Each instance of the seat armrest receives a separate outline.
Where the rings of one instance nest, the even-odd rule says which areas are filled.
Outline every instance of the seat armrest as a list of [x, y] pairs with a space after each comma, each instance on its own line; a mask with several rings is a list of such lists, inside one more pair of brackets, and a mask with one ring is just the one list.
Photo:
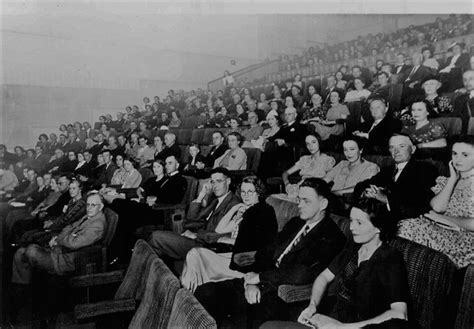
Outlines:
[[185, 209], [187, 205], [185, 204], [168, 204], [158, 203], [153, 206], [153, 209], [158, 210], [170, 210], [181, 209]]
[[136, 308], [136, 301], [133, 299], [123, 299], [119, 300], [102, 301], [95, 303], [81, 304], [74, 306], [74, 314], [77, 320], [81, 320], [88, 319], [104, 315], [117, 313], [128, 312], [134, 312]]
[[287, 303], [309, 300], [311, 297], [312, 287], [312, 283], [307, 285], [280, 285], [278, 288], [278, 295], [281, 299]]
[[124, 270], [119, 270], [115, 271], [93, 274], [83, 275], [72, 277], [69, 281], [70, 286], [74, 288], [97, 286], [109, 284], [122, 282], [124, 277]]

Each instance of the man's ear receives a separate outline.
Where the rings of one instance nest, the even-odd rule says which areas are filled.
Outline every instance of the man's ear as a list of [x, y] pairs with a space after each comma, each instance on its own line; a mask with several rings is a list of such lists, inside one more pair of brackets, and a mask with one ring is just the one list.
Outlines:
[[326, 210], [328, 206], [329, 202], [327, 198], [322, 198], [320, 202], [320, 206], [321, 210]]

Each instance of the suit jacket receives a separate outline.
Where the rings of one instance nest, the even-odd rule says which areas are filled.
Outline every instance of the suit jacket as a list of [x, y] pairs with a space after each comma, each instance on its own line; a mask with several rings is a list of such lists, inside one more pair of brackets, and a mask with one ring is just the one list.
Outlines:
[[167, 146], [159, 153], [155, 156], [155, 159], [159, 159], [164, 160], [169, 156], [175, 156], [178, 161], [180, 161], [181, 157], [181, 150], [177, 144], [173, 144], [171, 147], [167, 147]]
[[177, 204], [182, 201], [186, 191], [187, 187], [187, 181], [182, 175], [178, 173], [168, 177], [166, 177], [164, 182], [160, 184], [161, 186], [156, 193], [158, 203], [173, 204]]
[[45, 169], [51, 157], [49, 154], [47, 154], [43, 153], [36, 157], [35, 158], [32, 165], [34, 170], [39, 174], [41, 174]]
[[215, 243], [218, 239], [227, 234], [219, 234], [215, 232], [215, 229], [222, 218], [233, 206], [240, 202], [239, 198], [231, 192], [229, 192], [217, 209], [217, 200], [216, 198], [209, 202], [206, 207], [202, 207], [201, 203], [195, 202], [191, 202], [186, 218], [183, 224], [183, 229], [194, 231], [197, 233], [197, 241], [204, 243]]
[[219, 146], [220, 147], [213, 146], [205, 158], [204, 161], [206, 167], [211, 167], [211, 169], [214, 165], [215, 160], [220, 157], [225, 153], [228, 148], [226, 144], [224, 143]]
[[454, 108], [453, 115], [462, 118], [462, 127], [461, 134], [466, 134], [467, 132], [470, 117], [474, 117], [474, 98], [470, 98], [468, 93], [466, 94], [457, 96], [454, 100]]
[[401, 81], [404, 85], [408, 85], [412, 83], [415, 83], [415, 88], [421, 86], [421, 82], [426, 78], [431, 75], [432, 75], [432, 73], [431, 69], [423, 65], [420, 65], [416, 71], [415, 72], [415, 73], [410, 76], [412, 70], [408, 71], [409, 72], [405, 75], [401, 77], [405, 80]]
[[[454, 67], [462, 71], [460, 72], [462, 73], [467, 70], [469, 69], [470, 62], [470, 58], [469, 54], [465, 53], [462, 53], [458, 58], [455, 63]], [[444, 64], [440, 69], [441, 70], [448, 66], [450, 64], [453, 57], [454, 56], [451, 56], [447, 58]]]
[[[397, 82], [399, 83], [403, 83], [404, 79], [406, 79], [411, 70], [412, 70], [413, 66], [404, 64], [395, 67], [394, 74], [395, 75], [397, 76]], [[400, 67], [400, 71], [398, 73], [398, 71]]]
[[371, 178], [357, 184], [354, 191], [354, 200], [360, 197], [366, 188], [372, 184], [377, 186], [382, 187], [386, 190], [391, 213], [398, 219], [411, 218], [416, 217], [427, 212], [431, 209], [430, 202], [434, 195], [431, 189], [435, 184], [435, 180], [438, 175], [436, 168], [432, 165], [426, 162], [411, 159], [407, 164], [398, 177], [397, 181], [394, 181], [395, 165], [387, 167], [383, 167], [379, 173]]
[[360, 129], [362, 132], [369, 132], [369, 135], [369, 138], [364, 147], [364, 151], [369, 154], [388, 154], [388, 143], [390, 138], [394, 133], [398, 133], [401, 131], [402, 125], [401, 121], [397, 119], [391, 117], [387, 115], [380, 123], [373, 128], [370, 132], [369, 131], [372, 126], [373, 122], [365, 122], [362, 124]]
[[306, 126], [301, 124], [297, 122], [295, 122], [289, 126], [286, 122], [274, 136], [269, 140], [284, 139], [286, 144], [290, 146], [295, 145], [303, 146], [304, 148], [305, 139], [307, 132]]
[[54, 266], [57, 272], [61, 274], [62, 273], [72, 271], [75, 269], [75, 265], [74, 261], [77, 254], [73, 251], [94, 244], [102, 238], [105, 232], [106, 226], [106, 219], [103, 212], [99, 212], [96, 216], [89, 218], [86, 215], [79, 220], [70, 225], [66, 226], [57, 237], [57, 241], [58, 245], [52, 249], [52, 257]]
[[69, 201], [67, 211], [59, 216], [53, 220], [53, 224], [48, 228], [53, 231], [58, 231], [62, 230], [65, 226], [73, 223], [83, 217], [86, 213], [86, 201], [82, 198], [75, 201], [72, 199]]
[[99, 188], [102, 184], [110, 185], [111, 180], [116, 169], [118, 168], [116, 166], [112, 161], [108, 166], [104, 165], [100, 174], [94, 185]]
[[332, 219], [328, 216], [323, 219], [306, 234], [281, 260], [279, 267], [276, 267], [277, 260], [305, 224], [307, 222], [297, 217], [291, 219], [277, 236], [276, 243], [265, 248], [257, 252], [255, 266], [260, 278], [260, 282], [264, 285], [271, 285], [275, 289], [282, 284], [293, 284], [298, 285], [311, 283], [329, 264], [338, 253], [343, 249], [346, 239], [342, 232]]

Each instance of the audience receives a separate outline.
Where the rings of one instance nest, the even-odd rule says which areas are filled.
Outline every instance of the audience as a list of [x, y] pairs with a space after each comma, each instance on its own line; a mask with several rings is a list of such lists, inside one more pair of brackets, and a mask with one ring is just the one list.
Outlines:
[[[186, 260], [182, 280], [219, 322], [240, 320], [247, 308], [251, 327], [276, 318], [288, 308], [276, 297], [279, 284], [305, 284], [315, 280], [311, 304], [300, 316], [299, 322], [320, 327], [362, 326], [382, 322], [387, 326], [407, 327], [407, 293], [404, 266], [399, 255], [387, 246], [385, 239], [393, 220], [399, 221], [399, 235], [445, 253], [460, 269], [473, 263], [471, 222], [472, 176], [469, 161], [473, 144], [470, 136], [457, 139], [453, 135], [461, 118], [461, 134], [469, 133], [474, 85], [472, 46], [463, 44], [472, 24], [468, 16], [452, 15], [431, 25], [411, 26], [394, 34], [381, 33], [338, 44], [313, 47], [300, 56], [282, 56], [280, 70], [292, 70], [266, 76], [249, 83], [239, 75], [224, 77], [225, 89], [214, 92], [170, 90], [163, 102], [155, 95], [153, 105], [147, 96], [139, 106], [131, 105], [113, 121], [111, 114], [101, 116], [92, 129], [88, 122], [61, 124], [59, 135], [41, 133], [34, 149], [25, 150], [18, 145], [11, 154], [4, 145], [0, 145], [0, 217], [3, 227], [4, 246], [15, 252], [13, 278], [19, 288], [30, 281], [32, 270], [64, 275], [75, 269], [73, 250], [99, 241], [105, 229], [102, 196], [120, 216], [109, 252], [110, 264], [126, 265], [134, 240], [155, 229], [148, 240], [164, 260]], [[281, 202], [297, 202], [301, 219], [291, 219], [274, 242], [277, 228], [274, 209], [264, 202], [263, 183], [256, 177], [241, 178], [236, 170], [251, 168], [258, 162], [261, 179], [282, 176], [287, 192], [294, 197]], [[203, 179], [212, 176], [189, 207], [181, 235], [167, 231], [169, 210], [182, 201], [190, 178], [181, 174]], [[351, 228], [356, 248], [351, 244], [333, 261], [343, 244], [342, 236], [329, 227], [328, 213], [347, 215], [352, 203]], [[216, 128], [210, 148], [202, 145], [193, 132], [189, 155], [180, 167], [181, 153], [189, 143], [188, 129], [196, 126]], [[454, 139], [449, 166], [450, 178], [436, 177], [435, 163], [442, 173], [448, 160], [446, 149]], [[334, 281], [334, 300], [321, 297], [329, 281]], [[346, 157], [336, 165], [334, 158], [320, 152], [318, 134], [325, 140], [323, 147], [338, 159]], [[84, 196], [91, 189], [99, 190], [86, 209]], [[445, 38], [455, 38], [444, 57]], [[293, 326], [298, 324], [268, 323], [267, 327]], [[304, 220], [315, 227], [306, 235]], [[362, 149], [376, 164], [361, 157]], [[231, 178], [237, 188], [235, 196], [231, 189]], [[71, 247], [69, 243], [77, 238], [82, 242]], [[426, 162], [414, 160], [414, 156], [428, 158]], [[299, 170], [300, 178], [289, 177]], [[379, 269], [389, 259], [390, 266]], [[341, 200], [344, 212], [338, 213]], [[280, 127], [280, 116], [286, 123]], [[396, 52], [396, 66], [392, 61]]]
[[332, 260], [343, 248], [345, 241], [345, 237], [334, 222], [329, 217], [330, 201], [330, 191], [328, 185], [320, 179], [310, 178], [304, 181], [299, 190], [299, 216], [289, 220], [281, 232], [277, 235], [276, 243], [267, 245], [265, 249], [257, 251], [255, 267], [258, 271], [246, 273], [245, 278], [228, 280], [220, 282], [209, 282], [199, 286], [195, 292], [195, 296], [220, 325], [223, 319], [230, 315], [231, 319], [242, 316], [243, 311], [249, 306], [253, 309], [252, 329], [258, 327], [262, 323], [276, 317], [278, 310], [279, 298], [277, 294], [277, 287], [282, 284], [308, 284], [322, 271], [327, 267]]

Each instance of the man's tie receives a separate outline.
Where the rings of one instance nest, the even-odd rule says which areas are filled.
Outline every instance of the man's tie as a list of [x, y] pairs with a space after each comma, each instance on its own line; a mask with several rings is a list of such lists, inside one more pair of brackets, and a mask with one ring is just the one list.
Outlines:
[[302, 240], [305, 235], [307, 235], [310, 230], [310, 228], [308, 224], [305, 224], [305, 226], [303, 230], [294, 240], [283, 252], [279, 257], [276, 262], [276, 267], [280, 267], [279, 266], [283, 258]]
[[218, 203], [218, 199], [217, 198], [215, 199], [211, 202], [210, 206], [212, 210], [211, 211], [207, 217], [206, 220], [209, 221], [209, 220], [215, 211]]
[[410, 81], [413, 76], [415, 73], [418, 67], [416, 66], [414, 66], [411, 72], [406, 80], [406, 81]]
[[393, 177], [393, 181], [396, 182], [399, 177], [400, 174], [402, 170], [396, 165], [395, 168]]

